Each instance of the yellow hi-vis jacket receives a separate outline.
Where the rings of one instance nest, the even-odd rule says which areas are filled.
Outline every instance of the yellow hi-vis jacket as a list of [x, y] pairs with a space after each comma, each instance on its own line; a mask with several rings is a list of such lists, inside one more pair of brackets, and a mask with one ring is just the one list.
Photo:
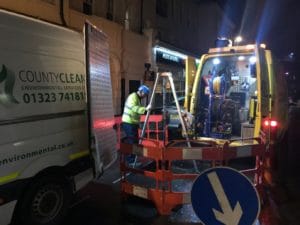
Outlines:
[[146, 110], [146, 108], [141, 105], [141, 102], [139, 97], [137, 93], [135, 92], [131, 94], [130, 94], [127, 99], [125, 103], [124, 110], [122, 117], [122, 122], [125, 122], [131, 124], [139, 124], [140, 120], [140, 115], [144, 114]]

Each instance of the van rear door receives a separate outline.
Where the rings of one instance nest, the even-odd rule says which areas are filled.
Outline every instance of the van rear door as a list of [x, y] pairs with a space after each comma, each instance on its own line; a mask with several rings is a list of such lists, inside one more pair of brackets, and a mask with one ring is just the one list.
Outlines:
[[85, 25], [85, 38], [86, 54], [87, 100], [89, 124], [89, 140], [90, 148], [95, 164], [95, 175], [97, 177], [117, 159], [117, 154], [116, 147], [117, 143], [116, 134], [113, 128], [114, 123], [114, 119], [112, 91], [109, 58], [109, 49], [107, 36], [90, 23], [86, 22]]

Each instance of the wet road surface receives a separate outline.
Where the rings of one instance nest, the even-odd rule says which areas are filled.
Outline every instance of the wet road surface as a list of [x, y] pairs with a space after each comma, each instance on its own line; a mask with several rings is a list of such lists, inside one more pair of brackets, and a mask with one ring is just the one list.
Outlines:
[[[153, 204], [146, 200], [135, 197], [128, 197], [125, 201], [120, 194], [120, 184], [118, 179], [120, 176], [117, 162], [105, 175], [98, 180], [90, 183], [77, 194], [76, 198], [77, 200], [72, 207], [68, 216], [63, 224], [78, 225], [139, 225], [143, 224], [148, 225], [175, 225], [202, 224], [193, 211], [192, 206], [190, 205], [185, 205], [177, 209], [168, 216], [159, 216]], [[261, 222], [255, 225], [279, 225], [279, 217], [273, 207], [265, 206], [262, 211]]]
[[[170, 224], [175, 225], [201, 224], [199, 220], [193, 211], [191, 205], [186, 205], [178, 209], [169, 216], [159, 216], [153, 204], [143, 199], [130, 197], [125, 201], [123, 201], [120, 192], [120, 184], [119, 182], [120, 174], [117, 161], [101, 178], [90, 183], [77, 194], [76, 200], [63, 224], [78, 225], [164, 225]], [[279, 183], [267, 191], [266, 203], [262, 205], [259, 221], [256, 225], [300, 225], [300, 177], [299, 173], [300, 165], [300, 153], [299, 149], [300, 143], [300, 108], [296, 108], [291, 115], [291, 128], [286, 138], [288, 145], [284, 149], [280, 156], [281, 161], [279, 166], [282, 172], [279, 177]]]

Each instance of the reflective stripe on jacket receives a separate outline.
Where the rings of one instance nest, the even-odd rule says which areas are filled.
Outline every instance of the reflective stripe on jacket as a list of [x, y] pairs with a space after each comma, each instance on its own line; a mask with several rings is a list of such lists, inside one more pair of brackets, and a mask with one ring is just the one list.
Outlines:
[[125, 122], [131, 124], [139, 124], [140, 120], [140, 115], [144, 114], [146, 110], [141, 104], [140, 98], [136, 92], [135, 92], [131, 94], [130, 94], [127, 99], [125, 103], [124, 110], [122, 117], [122, 122]]

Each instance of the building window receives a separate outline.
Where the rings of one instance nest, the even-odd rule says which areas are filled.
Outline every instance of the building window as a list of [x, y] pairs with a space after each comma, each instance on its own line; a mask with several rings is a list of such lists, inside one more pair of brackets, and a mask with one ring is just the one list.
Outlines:
[[137, 91], [140, 85], [141, 85], [141, 81], [139, 80], [129, 80], [129, 94]]
[[167, 0], [156, 0], [156, 14], [162, 17], [168, 18], [166, 17], [168, 17], [168, 4]]
[[114, 4], [113, 0], [107, 0], [107, 9], [106, 18], [109, 20], [113, 20], [113, 2]]
[[92, 0], [85, 0], [83, 3], [83, 13], [88, 15], [92, 15]]

